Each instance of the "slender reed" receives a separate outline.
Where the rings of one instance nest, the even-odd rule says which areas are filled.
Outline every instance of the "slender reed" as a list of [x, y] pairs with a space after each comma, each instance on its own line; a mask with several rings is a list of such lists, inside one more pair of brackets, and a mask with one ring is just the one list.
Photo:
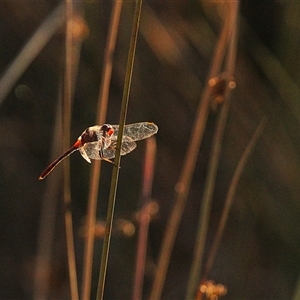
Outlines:
[[[92, 165], [88, 202], [86, 226], [86, 236], [84, 252], [82, 290], [81, 299], [86, 300], [90, 300], [92, 272], [93, 259], [94, 241], [94, 231], [96, 219], [96, 211], [98, 195], [100, 175], [101, 165], [101, 160], [95, 160]], [[105, 123], [106, 116], [110, 82], [111, 81], [112, 67], [113, 63], [112, 59], [115, 48], [122, 5], [123, 1], [115, 0], [114, 3], [111, 14], [110, 22], [104, 56], [104, 65], [101, 78], [98, 106], [98, 112], [96, 124], [101, 124]]]
[[[227, 83], [224, 94], [224, 101], [214, 137], [213, 141], [211, 157], [209, 162], [208, 173], [204, 189], [204, 193], [199, 218], [198, 228], [194, 255], [192, 263], [192, 266], [189, 278], [187, 291], [185, 299], [194, 299], [196, 294], [196, 290], [199, 284], [199, 281], [205, 245], [210, 215], [211, 206], [215, 184], [216, 175], [220, 157], [223, 135], [224, 135], [227, 118], [230, 102], [231, 86]], [[229, 11], [227, 16], [232, 22], [232, 31], [228, 34], [230, 35], [228, 50], [228, 56], [226, 62], [226, 73], [228, 77], [228, 81], [232, 79], [234, 76], [236, 53], [237, 39], [237, 28], [238, 6], [238, 2], [228, 2]]]
[[151, 194], [155, 161], [156, 151], [156, 143], [154, 137], [150, 137], [146, 142], [146, 150], [144, 164], [143, 186], [142, 193], [142, 197], [141, 201], [142, 205], [140, 212], [139, 221], [139, 232], [137, 246], [136, 264], [134, 281], [133, 288], [133, 293], [132, 300], [141, 300], [142, 298], [144, 277], [145, 265], [147, 249], [148, 232], [150, 219], [149, 206], [151, 199]]
[[[213, 89], [213, 87], [207, 83], [200, 100], [192, 134], [189, 143], [180, 177], [176, 187], [175, 203], [169, 219], [162, 243], [158, 263], [156, 274], [150, 296], [150, 300], [159, 300], [161, 296], [172, 251], [179, 226], [187, 199], [198, 155], [209, 111], [211, 96]], [[231, 27], [231, 20], [226, 19], [223, 27], [222, 32], [214, 53], [211, 67], [208, 78], [216, 77], [220, 72], [225, 54]]]
[[187, 293], [185, 299], [193, 299], [195, 295], [195, 287], [198, 286], [198, 282], [199, 278], [198, 275], [201, 268], [201, 263], [205, 246], [206, 238], [208, 229], [208, 225], [210, 217], [210, 212], [214, 189], [218, 165], [221, 152], [221, 147], [222, 139], [224, 134], [228, 111], [229, 105], [228, 98], [222, 107], [222, 109], [219, 118], [216, 130], [215, 130], [210, 161], [209, 164], [207, 178], [205, 184], [204, 192], [199, 218], [198, 228], [196, 242], [194, 257], [191, 266], [192, 266], [189, 279]]
[[[43, 199], [38, 240], [37, 255], [34, 273], [34, 286], [33, 299], [47, 299], [49, 291], [49, 277], [51, 266], [51, 257], [53, 248], [52, 246], [54, 238], [55, 220], [57, 205], [57, 200], [59, 196], [59, 184], [61, 181], [61, 173], [58, 173], [58, 176], [54, 176], [49, 179], [46, 184], [45, 194]], [[63, 1], [44, 21], [29, 40], [5, 72], [0, 80], [0, 105], [12, 87], [25, 70], [46, 44], [56, 32], [65, 22], [65, 16], [64, 12], [65, 4]], [[56, 157], [61, 151], [62, 106], [61, 97], [61, 93], [58, 101], [53, 141], [52, 146], [51, 157]]]
[[219, 247], [226, 224], [231, 207], [233, 202], [236, 190], [241, 176], [247, 163], [250, 156], [255, 146], [265, 127], [266, 123], [266, 117], [263, 117], [256, 129], [253, 135], [245, 149], [235, 171], [229, 187], [221, 217], [217, 231], [210, 251], [208, 257], [205, 269], [203, 278], [202, 282], [206, 280], [209, 273], [213, 264], [217, 251]]
[[[70, 141], [71, 108], [72, 90], [72, 56], [73, 40], [72, 36], [73, 32], [72, 30], [73, 20], [73, 1], [65, 0], [66, 10], [66, 32], [65, 55], [65, 63], [64, 86], [63, 116], [63, 148], [68, 150]], [[66, 237], [67, 251], [69, 275], [71, 296], [71, 299], [79, 299], [76, 267], [75, 256], [75, 252], [73, 232], [72, 212], [70, 208], [71, 204], [70, 175], [70, 161], [65, 159], [63, 166], [63, 178], [64, 190], [63, 194], [65, 213], [65, 225]]]
[[142, 5], [142, 0], [137, 0], [135, 8], [130, 44], [126, 71], [120, 115], [118, 136], [116, 148], [115, 165], [112, 175], [110, 192], [108, 206], [106, 222], [105, 238], [104, 238], [101, 261], [100, 272], [97, 293], [97, 299], [103, 299], [106, 275], [111, 234], [115, 203], [118, 179], [120, 162], [121, 157], [120, 152], [122, 141], [123, 134], [126, 118], [132, 77], [134, 62], [137, 39]]
[[[50, 176], [46, 183], [45, 193], [43, 197], [40, 217], [36, 260], [34, 272], [34, 279], [33, 298], [34, 300], [47, 299], [49, 290], [49, 277], [51, 266], [51, 261], [53, 246], [55, 226], [55, 220], [58, 201], [62, 174], [59, 172], [57, 176]], [[61, 93], [57, 104], [55, 125], [54, 130], [51, 153], [51, 157], [57, 157], [60, 152], [61, 154], [61, 142], [62, 114], [62, 110]]]
[[29, 40], [11, 64], [10, 64], [5, 72], [2, 76], [0, 80], [0, 106], [7, 95], [26, 69], [39, 53], [46, 44], [52, 37], [61, 27], [65, 21], [64, 10], [64, 3], [61, 3], [45, 20], [40, 26], [34, 34]]

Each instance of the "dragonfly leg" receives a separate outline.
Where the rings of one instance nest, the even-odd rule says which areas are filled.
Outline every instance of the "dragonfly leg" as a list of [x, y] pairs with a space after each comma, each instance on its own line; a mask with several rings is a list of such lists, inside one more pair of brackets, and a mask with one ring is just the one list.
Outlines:
[[101, 159], [105, 158], [104, 157], [103, 152], [103, 148], [101, 147], [99, 151], [100, 160]]
[[99, 151], [99, 153], [100, 159], [108, 162], [112, 164], [116, 167], [118, 167], [113, 161], [109, 159], [104, 157], [103, 153], [103, 149], [101, 148]]

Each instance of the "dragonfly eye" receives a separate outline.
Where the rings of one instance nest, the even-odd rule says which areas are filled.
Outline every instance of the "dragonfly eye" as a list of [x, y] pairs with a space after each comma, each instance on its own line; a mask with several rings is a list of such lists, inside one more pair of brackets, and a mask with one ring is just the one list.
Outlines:
[[101, 131], [103, 132], [103, 136], [107, 136], [105, 135], [111, 136], [114, 132], [114, 130], [111, 125], [107, 124], [105, 124], [101, 126]]

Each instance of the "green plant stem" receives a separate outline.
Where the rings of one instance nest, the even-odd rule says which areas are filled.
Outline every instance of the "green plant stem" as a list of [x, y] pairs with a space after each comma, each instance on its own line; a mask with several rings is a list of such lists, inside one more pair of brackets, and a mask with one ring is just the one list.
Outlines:
[[[199, 151], [209, 111], [212, 89], [212, 87], [207, 83], [199, 103], [198, 110], [189, 143], [180, 177], [176, 187], [175, 203], [169, 219], [162, 243], [157, 269], [149, 300], [160, 300], [172, 251], [179, 226], [187, 199]], [[231, 25], [229, 21], [225, 20], [221, 35], [215, 50], [211, 67], [208, 78], [216, 77], [220, 72], [228, 41], [230, 26]]]
[[233, 202], [236, 190], [241, 176], [247, 163], [250, 156], [255, 146], [265, 127], [266, 123], [266, 116], [260, 122], [255, 131], [253, 135], [245, 149], [235, 171], [229, 187], [221, 217], [217, 231], [208, 257], [202, 282], [206, 280], [209, 273], [213, 264], [223, 234], [231, 207]]
[[[211, 157], [209, 162], [208, 173], [204, 189], [204, 193], [199, 218], [198, 228], [194, 256], [192, 262], [187, 291], [185, 299], [189, 300], [195, 298], [197, 288], [199, 284], [200, 275], [202, 264], [210, 216], [211, 205], [213, 196], [218, 165], [221, 151], [222, 141], [224, 134], [230, 102], [231, 89], [229, 85], [227, 84], [224, 94], [224, 100], [213, 141]], [[229, 81], [233, 78], [235, 68], [237, 37], [237, 26], [238, 6], [238, 2], [234, 3], [228, 2], [229, 8], [228, 18], [230, 19], [233, 26], [229, 34], [230, 40], [229, 38], [228, 56], [226, 62], [227, 74]]]
[[[90, 300], [92, 274], [93, 256], [95, 231], [96, 213], [101, 167], [101, 160], [95, 160], [92, 165], [91, 172], [88, 202], [86, 226], [86, 238], [85, 242], [83, 268], [82, 291], [81, 300]], [[101, 124], [105, 123], [107, 108], [113, 61], [112, 60], [116, 42], [120, 17], [123, 1], [115, 0], [112, 9], [108, 33], [104, 56], [103, 69], [101, 79], [98, 103], [97, 116], [96, 124]]]
[[142, 5], [142, 0], [137, 0], [136, 3], [134, 15], [133, 24], [131, 35], [127, 65], [123, 92], [122, 103], [120, 115], [118, 136], [116, 150], [116, 154], [114, 162], [115, 166], [113, 169], [107, 214], [105, 235], [103, 245], [99, 279], [97, 293], [97, 299], [103, 299], [106, 274], [108, 262], [108, 258], [111, 235], [115, 203], [118, 179], [121, 154], [120, 152], [121, 148], [123, 134], [127, 113], [129, 98], [133, 69], [135, 54], [138, 32], [139, 25]]
[[194, 299], [195, 295], [196, 288], [198, 284], [199, 278], [199, 272], [201, 269], [201, 264], [203, 255], [210, 216], [210, 212], [212, 200], [215, 184], [216, 175], [217, 171], [221, 149], [221, 144], [225, 128], [227, 117], [228, 110], [230, 101], [226, 100], [222, 107], [214, 137], [208, 171], [207, 178], [205, 183], [204, 194], [202, 199], [202, 203], [200, 212], [194, 257], [192, 263], [192, 267], [188, 284], [187, 294], [185, 299]]

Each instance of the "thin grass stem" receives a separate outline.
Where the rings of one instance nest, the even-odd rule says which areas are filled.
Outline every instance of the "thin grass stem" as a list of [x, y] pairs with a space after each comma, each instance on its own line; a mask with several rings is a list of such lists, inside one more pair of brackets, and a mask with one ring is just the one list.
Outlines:
[[227, 221], [228, 217], [234, 198], [239, 181], [247, 163], [250, 156], [255, 146], [265, 127], [266, 123], [266, 117], [263, 117], [256, 129], [253, 135], [245, 149], [235, 171], [229, 187], [221, 217], [217, 231], [210, 251], [208, 257], [205, 269], [203, 278], [202, 282], [206, 280], [209, 273], [213, 264], [215, 257], [221, 241], [222, 237]]
[[141, 201], [142, 205], [140, 212], [139, 221], [139, 230], [137, 246], [136, 264], [134, 280], [133, 289], [133, 293], [132, 300], [142, 300], [145, 266], [147, 247], [148, 233], [150, 218], [149, 206], [151, 199], [151, 194], [153, 178], [155, 161], [156, 151], [156, 142], [154, 137], [150, 137], [150, 138], [146, 140], [146, 150], [144, 164], [142, 197]]
[[[196, 241], [195, 250], [190, 273], [186, 295], [185, 299], [194, 299], [199, 282], [207, 234], [210, 215], [211, 206], [215, 184], [216, 176], [221, 152], [222, 142], [225, 130], [228, 112], [230, 104], [231, 86], [227, 84], [224, 94], [224, 101], [214, 136], [213, 140], [211, 157], [209, 162], [207, 178], [205, 184], [200, 213]], [[238, 2], [233, 3], [228, 1], [229, 10], [228, 17], [231, 21], [232, 25], [232, 29], [229, 34], [230, 40], [229, 38], [228, 55], [226, 61], [226, 73], [228, 77], [228, 81], [234, 77], [237, 41], [237, 32]]]
[[[65, 56], [65, 64], [64, 87], [63, 116], [63, 148], [68, 150], [70, 141], [71, 108], [72, 90], [72, 68], [73, 70], [72, 61], [73, 55], [72, 51], [73, 47], [73, 36], [72, 38], [73, 30], [72, 26], [73, 24], [73, 1], [65, 0], [66, 10], [66, 33]], [[78, 287], [76, 267], [75, 256], [72, 215], [71, 208], [70, 170], [70, 161], [65, 159], [63, 167], [63, 175], [64, 193], [63, 193], [65, 213], [65, 225], [66, 237], [67, 251], [69, 275], [71, 299], [78, 299]]]
[[[58, 176], [50, 176], [46, 183], [46, 188], [42, 203], [38, 239], [36, 261], [34, 273], [34, 286], [33, 299], [37, 300], [44, 299], [48, 299], [49, 287], [49, 277], [51, 266], [51, 260], [53, 248], [55, 225], [55, 220], [59, 195], [60, 185], [62, 179], [61, 172], [58, 172]], [[62, 149], [61, 145], [62, 143], [61, 135], [62, 121], [62, 94], [60, 90], [59, 96], [59, 100], [57, 104], [54, 132], [51, 153], [51, 157], [56, 157], [61, 153]]]
[[191, 266], [192, 266], [189, 279], [186, 297], [185, 299], [194, 299], [196, 287], [198, 286], [199, 276], [199, 270], [201, 270], [201, 264], [205, 245], [208, 227], [210, 216], [210, 212], [213, 194], [215, 186], [215, 182], [219, 161], [221, 150], [221, 144], [224, 133], [227, 117], [229, 105], [229, 101], [227, 100], [222, 107], [214, 137], [212, 148], [211, 156], [209, 164], [207, 178], [205, 183], [204, 194], [202, 199], [202, 203], [199, 218], [199, 222], [198, 226], [195, 250], [194, 257]]
[[[169, 219], [162, 243], [155, 277], [150, 296], [150, 300], [160, 300], [172, 251], [177, 233], [189, 192], [191, 181], [194, 171], [198, 154], [202, 140], [210, 105], [211, 96], [213, 88], [207, 83], [200, 100], [197, 113], [193, 127], [194, 129], [191, 136], [179, 180], [176, 186], [175, 203]], [[215, 50], [212, 63], [209, 74], [208, 79], [218, 76], [220, 72], [225, 54], [229, 36], [229, 32], [231, 27], [230, 20], [226, 19], [222, 30], [221, 35]]]
[[[52, 246], [54, 235], [55, 215], [57, 202], [53, 200], [58, 199], [58, 186], [61, 181], [61, 172], [58, 175], [48, 179], [41, 215], [41, 221], [36, 265], [35, 270], [34, 299], [48, 299], [49, 273], [50, 275]], [[42, 24], [25, 46], [0, 81], [1, 91], [3, 95], [8, 92], [9, 87], [5, 82], [10, 79], [11, 84], [15, 84], [14, 83], [39, 52], [42, 48], [54, 34], [65, 22], [66, 14], [64, 14], [65, 4], [63, 1]], [[64, 127], [62, 122], [68, 123], [67, 128], [70, 126], [68, 119], [70, 119], [69, 105], [61, 103], [61, 90], [60, 92], [60, 99], [57, 110], [53, 143], [52, 157], [57, 157], [57, 153], [61, 153], [62, 149], [60, 149], [61, 141], [61, 128]], [[78, 60], [78, 55], [74, 58], [73, 63], [67, 62], [67, 58], [72, 59], [69, 54], [70, 50], [67, 46], [68, 43], [66, 38], [66, 65], [73, 65], [73, 78], [75, 78], [76, 68]], [[72, 223], [70, 220], [70, 215], [65, 215], [65, 224]], [[71, 93], [71, 88], [64, 85], [68, 90], [65, 94]], [[63, 108], [69, 117], [62, 114]], [[74, 297], [77, 297], [76, 292], [73, 292]], [[76, 260], [71, 258], [71, 262]], [[65, 82], [67, 77], [65, 73]], [[63, 147], [67, 148], [68, 144]], [[70, 70], [68, 73], [72, 73]]]
[[[88, 201], [86, 228], [86, 236], [84, 252], [82, 290], [81, 299], [86, 300], [90, 300], [92, 273], [94, 244], [96, 215], [97, 202], [98, 196], [101, 165], [101, 160], [95, 160], [92, 165]], [[111, 15], [106, 46], [104, 54], [103, 70], [102, 72], [98, 102], [97, 117], [96, 124], [101, 124], [105, 123], [110, 84], [112, 71], [113, 62], [112, 60], [116, 42], [121, 12], [123, 1], [115, 0], [112, 10]]]
[[129, 98], [130, 89], [131, 85], [134, 62], [137, 40], [142, 4], [142, 0], [137, 0], [134, 13], [133, 24], [131, 35], [125, 78], [123, 93], [120, 116], [119, 125], [119, 129], [116, 148], [116, 154], [114, 162], [115, 166], [113, 169], [107, 214], [105, 235], [103, 245], [99, 279], [97, 293], [97, 299], [103, 299], [106, 274], [108, 262], [109, 249], [111, 236], [114, 211], [118, 179], [121, 155], [121, 147], [123, 134], [127, 113]]

